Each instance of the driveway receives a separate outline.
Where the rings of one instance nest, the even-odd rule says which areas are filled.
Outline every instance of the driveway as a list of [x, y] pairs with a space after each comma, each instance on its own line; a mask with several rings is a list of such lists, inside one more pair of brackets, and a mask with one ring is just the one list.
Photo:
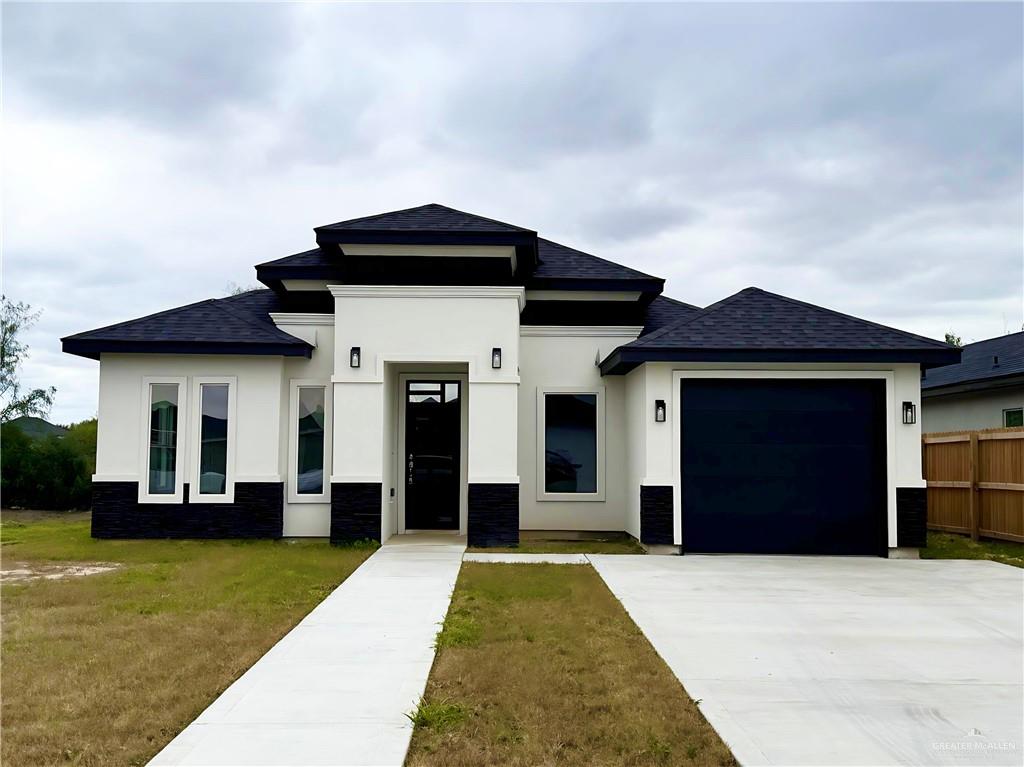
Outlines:
[[1022, 659], [1024, 652], [1024, 570], [984, 561], [918, 561], [854, 558], [690, 556], [589, 556], [590, 560], [742, 764], [833, 765], [918, 765], [1021, 764], [1024, 759]]

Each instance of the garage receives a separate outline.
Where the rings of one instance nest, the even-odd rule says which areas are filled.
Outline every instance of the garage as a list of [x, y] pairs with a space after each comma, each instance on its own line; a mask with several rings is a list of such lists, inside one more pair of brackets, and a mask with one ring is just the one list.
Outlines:
[[725, 553], [885, 555], [887, 502], [885, 382], [877, 379], [795, 379], [702, 378], [681, 380], [681, 467], [682, 551], [692, 553]]

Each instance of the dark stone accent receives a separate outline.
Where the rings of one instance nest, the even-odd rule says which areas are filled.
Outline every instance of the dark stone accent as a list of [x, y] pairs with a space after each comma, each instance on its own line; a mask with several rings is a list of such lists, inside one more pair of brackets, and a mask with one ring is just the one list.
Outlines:
[[640, 486], [640, 539], [642, 543], [650, 545], [670, 545], [674, 544], [673, 515], [673, 486]]
[[382, 484], [378, 482], [361, 482], [357, 483], [331, 483], [331, 515], [330, 538], [331, 543], [339, 543], [363, 540], [380, 541], [381, 533]]
[[897, 535], [897, 547], [925, 547], [927, 543], [927, 489], [923, 488], [896, 488]]
[[517, 546], [519, 542], [519, 483], [502, 483], [498, 484], [478, 483], [470, 483], [468, 487], [468, 545], [479, 547]]
[[97, 538], [217, 538], [281, 538], [283, 531], [283, 483], [271, 482], [235, 482], [233, 503], [189, 503], [189, 484], [184, 485], [183, 503], [138, 503], [138, 482], [94, 482], [92, 488], [92, 537]]

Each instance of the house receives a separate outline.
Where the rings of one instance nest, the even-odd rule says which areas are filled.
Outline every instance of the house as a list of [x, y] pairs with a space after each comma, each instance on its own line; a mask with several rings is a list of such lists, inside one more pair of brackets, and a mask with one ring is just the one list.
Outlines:
[[64, 351], [100, 361], [99, 428], [92, 535], [99, 537], [242, 537], [329, 536], [332, 541], [377, 539], [421, 529], [466, 534], [471, 545], [516, 545], [521, 531], [625, 531], [649, 546], [668, 545], [690, 552], [875, 554], [924, 544], [925, 495], [917, 421], [921, 369], [956, 362], [960, 352], [944, 344], [752, 287], [702, 309], [665, 296], [661, 279], [540, 237], [532, 230], [433, 204], [316, 227], [316, 248], [255, 266], [264, 289], [202, 302], [63, 338]]
[[924, 432], [938, 432], [1024, 426], [1024, 332], [1018, 332], [966, 345], [962, 348], [962, 357], [959, 363], [924, 371], [922, 382], [922, 419]]
[[52, 436], [61, 439], [65, 437], [68, 431], [65, 427], [51, 423], [42, 418], [31, 416], [20, 416], [9, 421], [6, 425], [17, 429], [31, 439], [40, 439]]

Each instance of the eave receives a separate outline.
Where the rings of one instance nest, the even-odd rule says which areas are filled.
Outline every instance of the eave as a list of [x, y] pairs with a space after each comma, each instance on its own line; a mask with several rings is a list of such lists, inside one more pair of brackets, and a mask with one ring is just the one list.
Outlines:
[[280, 356], [311, 358], [313, 347], [304, 341], [288, 342], [231, 342], [185, 341], [85, 339], [71, 337], [61, 339], [63, 352], [96, 360], [104, 353], [146, 354], [231, 355]]
[[713, 362], [736, 363], [752, 362], [767, 363], [856, 363], [860, 362], [891, 363], [916, 363], [925, 368], [953, 364], [959, 361], [959, 350], [938, 348], [913, 350], [881, 349], [718, 349], [624, 347], [616, 349], [600, 363], [601, 375], [622, 375], [647, 362]]

